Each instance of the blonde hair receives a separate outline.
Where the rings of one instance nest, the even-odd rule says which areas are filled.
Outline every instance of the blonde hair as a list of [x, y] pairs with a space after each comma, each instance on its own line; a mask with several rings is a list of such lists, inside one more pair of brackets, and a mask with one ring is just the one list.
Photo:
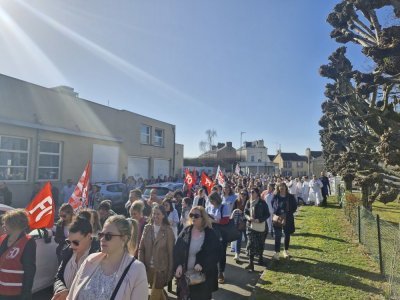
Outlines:
[[28, 216], [25, 210], [23, 209], [13, 209], [15, 210], [10, 210], [6, 212], [5, 213], [2, 217], [2, 223], [5, 224], [13, 229], [16, 229], [25, 230], [29, 228], [29, 223]]
[[[191, 208], [190, 213], [194, 213], [192, 212], [195, 210], [199, 211], [201, 216], [202, 220], [201, 226], [203, 230], [206, 228], [212, 228], [212, 224], [210, 219], [203, 206], [196, 206]], [[189, 220], [190, 225], [193, 225], [193, 221], [190, 217]]]
[[128, 221], [124, 216], [120, 215], [116, 215], [108, 218], [105, 223], [104, 226], [108, 224], [112, 224], [116, 226], [120, 234], [127, 237], [128, 238], [125, 244], [125, 248], [132, 256], [137, 247], [138, 233], [138, 226], [136, 221], [132, 220], [132, 222]]

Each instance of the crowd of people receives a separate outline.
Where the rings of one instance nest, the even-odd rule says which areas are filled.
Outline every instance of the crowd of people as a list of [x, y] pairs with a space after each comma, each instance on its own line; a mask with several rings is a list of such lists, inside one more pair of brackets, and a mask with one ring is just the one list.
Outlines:
[[[263, 249], [268, 234], [275, 239], [275, 252], [272, 259], [279, 260], [281, 255], [281, 240], [284, 236], [283, 258], [289, 257], [290, 238], [295, 231], [294, 215], [298, 205], [326, 205], [326, 197], [330, 192], [329, 179], [323, 174], [318, 178], [286, 178], [278, 176], [245, 176], [233, 174], [225, 177], [225, 184], [220, 186], [216, 180], [211, 190], [195, 184], [192, 192], [187, 189], [170, 192], [161, 200], [155, 190], [151, 190], [149, 199], [143, 199], [141, 190], [132, 184], [124, 215], [118, 215], [113, 211], [111, 201], [103, 200], [98, 205], [76, 211], [67, 203], [63, 203], [59, 209], [54, 241], [58, 244], [56, 252], [60, 268], [55, 276], [53, 300], [76, 299], [94, 300], [113, 299], [168, 299], [165, 287], [172, 288], [172, 278], [176, 278], [178, 299], [212, 299], [212, 293], [218, 289], [218, 285], [230, 280], [230, 275], [225, 273], [226, 255], [229, 245], [237, 262], [248, 256], [248, 264], [243, 268], [250, 272], [254, 271], [254, 264], [264, 265]], [[28, 219], [23, 209], [7, 211], [3, 218], [5, 234], [0, 237], [0, 281], [11, 284], [0, 286], [0, 299], [30, 299], [35, 269], [35, 241], [27, 235]], [[227, 240], [227, 230], [235, 230], [235, 240]], [[14, 256], [15, 245], [19, 245], [21, 252]], [[72, 183], [68, 182], [66, 186], [71, 189]], [[247, 244], [242, 250], [242, 241]]]

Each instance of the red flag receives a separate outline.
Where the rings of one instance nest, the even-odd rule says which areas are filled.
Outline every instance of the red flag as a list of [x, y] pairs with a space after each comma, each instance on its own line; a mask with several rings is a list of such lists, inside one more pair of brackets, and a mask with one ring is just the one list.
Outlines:
[[77, 210], [82, 207], [88, 205], [88, 190], [90, 174], [90, 161], [89, 161], [86, 166], [83, 173], [82, 174], [76, 187], [69, 200], [69, 204], [75, 209], [73, 210]]
[[195, 168], [194, 168], [192, 173], [193, 175], [194, 184], [198, 183], [197, 182], [197, 173]]
[[214, 185], [213, 181], [203, 172], [202, 171], [201, 180], [201, 186], [205, 186], [207, 189], [209, 195], [211, 192], [211, 190]]
[[51, 186], [50, 182], [47, 182], [44, 186], [36, 195], [30, 204], [26, 208], [27, 213], [29, 221], [29, 225], [31, 229], [50, 228], [54, 225], [55, 205], [52, 197]]
[[185, 172], [185, 182], [188, 186], [189, 190], [190, 190], [192, 186], [193, 186], [195, 182], [192, 174], [190, 173], [188, 169], [186, 169]]

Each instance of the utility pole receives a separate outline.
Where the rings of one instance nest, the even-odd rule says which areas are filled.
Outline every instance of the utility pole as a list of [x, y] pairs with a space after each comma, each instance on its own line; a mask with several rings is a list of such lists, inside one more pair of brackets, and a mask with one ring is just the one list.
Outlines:
[[241, 163], [242, 159], [242, 137], [244, 133], [247, 133], [245, 132], [240, 132], [240, 160], [239, 160]]

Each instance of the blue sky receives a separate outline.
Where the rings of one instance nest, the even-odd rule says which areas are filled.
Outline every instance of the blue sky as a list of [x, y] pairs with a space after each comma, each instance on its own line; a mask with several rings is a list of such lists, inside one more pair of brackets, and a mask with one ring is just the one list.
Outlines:
[[[243, 141], [263, 139], [271, 155], [281, 146], [282, 151], [303, 154], [306, 148], [321, 150], [318, 121], [321, 115], [321, 106], [326, 79], [319, 77], [318, 70], [320, 65], [327, 63], [329, 56], [339, 45], [329, 38], [331, 27], [324, 20], [338, 1], [292, 0], [218, 0], [143, 1], [124, 0], [46, 0], [1, 0], [0, 5], [0, 73], [48, 87], [67, 85], [74, 87], [82, 98], [117, 108], [131, 111], [177, 125], [177, 142], [185, 145], [185, 158], [200, 155], [199, 142], [206, 138], [205, 131], [213, 127], [217, 132], [216, 142], [232, 141], [234, 147], [239, 147], [241, 130], [245, 132]], [[359, 47], [350, 50], [350, 55], [359, 56]]]

